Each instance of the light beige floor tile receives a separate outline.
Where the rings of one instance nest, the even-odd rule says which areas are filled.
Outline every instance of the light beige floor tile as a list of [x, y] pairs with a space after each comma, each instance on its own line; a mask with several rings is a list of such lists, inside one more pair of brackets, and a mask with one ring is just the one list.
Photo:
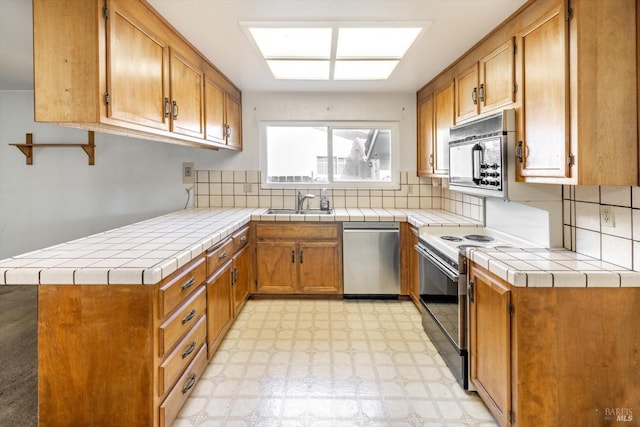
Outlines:
[[420, 316], [412, 303], [391, 301], [283, 300], [250, 300], [222, 343], [190, 397], [182, 409], [173, 427], [202, 426], [329, 427], [356, 426], [366, 427], [443, 426], [496, 426], [494, 419], [475, 393], [466, 392], [460, 387], [423, 331]]

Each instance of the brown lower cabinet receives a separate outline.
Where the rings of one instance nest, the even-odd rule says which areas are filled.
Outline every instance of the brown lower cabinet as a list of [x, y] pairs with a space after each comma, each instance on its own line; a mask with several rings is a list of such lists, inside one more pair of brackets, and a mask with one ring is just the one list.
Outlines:
[[249, 296], [250, 259], [249, 228], [245, 227], [184, 266], [156, 285], [38, 285], [38, 394], [40, 426], [170, 426], [194, 388], [218, 345]]
[[476, 264], [470, 262], [469, 281], [473, 290], [469, 293], [470, 305], [470, 380], [501, 426], [563, 426], [600, 427], [635, 420], [634, 410], [640, 401], [637, 372], [640, 365], [640, 328], [635, 318], [630, 317], [630, 313], [640, 313], [640, 288], [610, 288], [604, 287], [562, 288], [514, 287]]
[[40, 426], [106, 426], [123, 425], [169, 426], [203, 372], [203, 355], [206, 363], [206, 297], [204, 283], [206, 272], [205, 258], [201, 256], [182, 267], [157, 285], [38, 285], [38, 394]]
[[281, 224], [267, 223], [256, 223], [255, 227], [256, 245], [256, 293], [261, 294], [342, 294], [342, 277], [341, 233], [339, 223], [314, 224], [294, 223]]

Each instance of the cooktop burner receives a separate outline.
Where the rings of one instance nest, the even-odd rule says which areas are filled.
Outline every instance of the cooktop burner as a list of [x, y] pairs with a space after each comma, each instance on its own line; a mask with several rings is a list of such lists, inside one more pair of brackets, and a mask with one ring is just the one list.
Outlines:
[[492, 237], [487, 235], [471, 234], [473, 235], [465, 235], [464, 237], [465, 239], [477, 242], [482, 242], [484, 243], [489, 242], [493, 242], [496, 240]]
[[468, 248], [477, 248], [482, 246], [471, 244], [464, 244], [462, 245], [458, 245], [457, 248], [461, 250], [466, 250]]
[[455, 236], [446, 235], [440, 237], [442, 240], [454, 242], [460, 242], [464, 240], [463, 238]]

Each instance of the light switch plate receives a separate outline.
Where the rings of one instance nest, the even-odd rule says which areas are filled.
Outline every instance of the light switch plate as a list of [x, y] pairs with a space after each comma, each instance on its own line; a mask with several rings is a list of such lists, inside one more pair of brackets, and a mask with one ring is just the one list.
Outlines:
[[193, 184], [195, 181], [195, 176], [194, 163], [182, 163], [182, 174], [183, 184]]

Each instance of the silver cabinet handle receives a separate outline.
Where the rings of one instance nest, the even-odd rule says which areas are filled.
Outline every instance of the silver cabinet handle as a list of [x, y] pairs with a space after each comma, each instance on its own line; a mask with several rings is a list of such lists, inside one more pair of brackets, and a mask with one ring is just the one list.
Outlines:
[[197, 310], [193, 309], [182, 319], [182, 323], [183, 325], [191, 320], [195, 315]]
[[191, 375], [184, 387], [182, 389], [182, 394], [186, 394], [194, 385], [196, 381], [196, 376], [195, 374], [191, 374]]
[[192, 278], [183, 284], [181, 288], [182, 290], [183, 291], [187, 289], [195, 284], [195, 279], [193, 276]]
[[196, 346], [196, 342], [194, 341], [192, 341], [185, 350], [182, 355], [182, 359], [184, 359], [191, 354], [194, 350]]

